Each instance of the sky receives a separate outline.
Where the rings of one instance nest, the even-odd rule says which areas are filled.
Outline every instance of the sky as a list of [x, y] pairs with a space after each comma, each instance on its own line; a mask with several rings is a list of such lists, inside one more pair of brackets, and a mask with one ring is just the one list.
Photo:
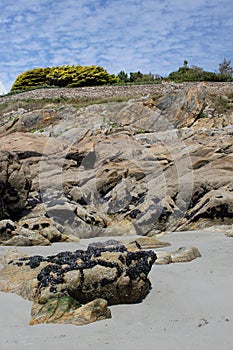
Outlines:
[[8, 92], [19, 74], [33, 68], [66, 65], [98, 65], [104, 67], [110, 73], [118, 74], [123, 69], [126, 73], [140, 71], [145, 74], [150, 73], [159, 74], [165, 77], [171, 72], [177, 70], [186, 59], [190, 66], [194, 65], [210, 71], [217, 71], [224, 58], [233, 60], [233, 0], [105, 0], [1, 0], [0, 5], [0, 80]]

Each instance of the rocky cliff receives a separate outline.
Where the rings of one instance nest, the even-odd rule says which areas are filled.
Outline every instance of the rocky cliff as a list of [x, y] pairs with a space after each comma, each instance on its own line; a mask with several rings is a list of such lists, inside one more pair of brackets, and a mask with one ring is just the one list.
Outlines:
[[[233, 187], [232, 182], [233, 160], [233, 83], [195, 84], [165, 84], [155, 86], [111, 87], [38, 90], [1, 98], [0, 135], [1, 168], [0, 191], [0, 219], [4, 221], [1, 231], [1, 244], [12, 239], [21, 228], [31, 233], [49, 231], [45, 238], [51, 242], [64, 239], [64, 235], [82, 238], [101, 236], [138, 234], [152, 236], [162, 232], [202, 228], [215, 225], [233, 225]], [[6, 220], [13, 220], [18, 230], [6, 228]], [[84, 98], [86, 106], [80, 107], [80, 103]]]

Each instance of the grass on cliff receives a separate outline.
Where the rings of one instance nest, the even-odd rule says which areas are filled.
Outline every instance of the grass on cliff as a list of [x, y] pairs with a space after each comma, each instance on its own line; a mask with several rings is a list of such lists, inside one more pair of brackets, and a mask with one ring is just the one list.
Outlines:
[[2, 115], [5, 113], [22, 108], [28, 111], [31, 111], [47, 107], [57, 107], [67, 105], [72, 106], [78, 109], [84, 107], [94, 104], [112, 103], [117, 102], [126, 102], [133, 98], [138, 98], [141, 96], [125, 96], [121, 97], [117, 96], [117, 97], [111, 96], [113, 97], [95, 98], [86, 97], [78, 98], [65, 98], [67, 97], [47, 98], [37, 99], [29, 98], [17, 100], [13, 100], [3, 101], [0, 105], [0, 114]]
[[210, 97], [212, 106], [217, 112], [222, 113], [232, 112], [233, 110], [233, 93], [230, 93], [226, 95], [211, 95]]
[[[0, 117], [5, 113], [22, 108], [27, 111], [31, 111], [40, 109], [48, 107], [49, 108], [62, 106], [67, 105], [72, 106], [78, 109], [84, 107], [95, 104], [111, 103], [118, 102], [126, 102], [132, 99], [136, 99], [141, 97], [141, 95], [134, 95], [130, 95], [120, 96], [114, 96], [98, 98], [88, 97], [76, 97], [71, 98], [67, 97], [45, 98], [38, 99], [32, 98], [18, 99], [4, 100], [4, 97], [0, 103]], [[215, 109], [219, 113], [228, 113], [233, 111], [233, 93], [231, 92], [224, 95], [211, 94], [210, 97], [211, 107]], [[151, 96], [151, 99], [155, 105], [158, 99], [164, 95], [161, 93], [156, 93]]]

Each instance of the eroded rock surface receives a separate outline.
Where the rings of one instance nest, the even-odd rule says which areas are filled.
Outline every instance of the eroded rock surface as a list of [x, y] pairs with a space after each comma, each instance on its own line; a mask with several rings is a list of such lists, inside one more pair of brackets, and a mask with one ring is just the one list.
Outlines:
[[28, 194], [31, 186], [31, 180], [29, 170], [29, 168], [21, 164], [16, 154], [5, 151], [5, 152], [0, 150], [0, 220], [6, 218], [17, 217], [25, 208], [27, 201]]
[[[232, 196], [233, 151], [232, 140], [232, 84], [227, 84], [228, 91], [220, 84], [215, 86], [221, 95], [213, 94], [215, 85], [189, 84], [179, 86], [173, 84], [161, 86], [162, 95], [150, 96], [124, 102], [115, 102], [92, 105], [78, 109], [74, 106], [68, 105], [61, 106], [51, 105], [35, 111], [20, 109], [16, 119], [13, 112], [2, 115], [0, 149], [2, 153], [3, 164], [12, 164], [2, 167], [11, 173], [13, 165], [18, 169], [7, 181], [3, 175], [0, 218], [10, 218], [14, 220], [38, 218], [53, 220], [57, 230], [66, 235], [74, 235], [80, 238], [100, 236], [135, 235], [152, 236], [165, 231], [199, 229], [214, 225], [231, 225], [233, 221]], [[26, 175], [23, 169], [30, 170], [30, 176]], [[6, 150], [12, 151], [10, 157]]]
[[34, 219], [21, 220], [18, 225], [15, 221], [9, 220], [0, 220], [0, 245], [11, 246], [31, 246], [42, 245], [46, 246], [56, 242], [70, 242], [74, 241], [77, 242], [80, 240], [76, 237], [72, 236], [68, 236], [60, 232], [53, 223], [52, 219], [44, 218], [32, 218]]

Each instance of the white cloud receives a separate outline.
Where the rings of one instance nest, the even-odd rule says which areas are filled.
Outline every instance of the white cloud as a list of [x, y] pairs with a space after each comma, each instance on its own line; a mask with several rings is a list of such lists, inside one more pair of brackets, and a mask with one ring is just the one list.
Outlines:
[[117, 73], [121, 70], [159, 73], [165, 75], [181, 66], [184, 59], [188, 59], [191, 65], [201, 66], [205, 69], [214, 70], [218, 68], [218, 64], [225, 58], [233, 58], [232, 31], [232, 3], [228, 0], [197, 0], [190, 2], [186, 0], [130, 0], [126, 1], [118, 0], [65, 0], [58, 0], [54, 1], [44, 0], [29, 2], [25, 0], [1, 0], [0, 10], [3, 15], [1, 20], [0, 33], [1, 41], [0, 78], [9, 90], [13, 82], [19, 73], [33, 67], [80, 63], [84, 65], [98, 64], [103, 66], [112, 73]]

